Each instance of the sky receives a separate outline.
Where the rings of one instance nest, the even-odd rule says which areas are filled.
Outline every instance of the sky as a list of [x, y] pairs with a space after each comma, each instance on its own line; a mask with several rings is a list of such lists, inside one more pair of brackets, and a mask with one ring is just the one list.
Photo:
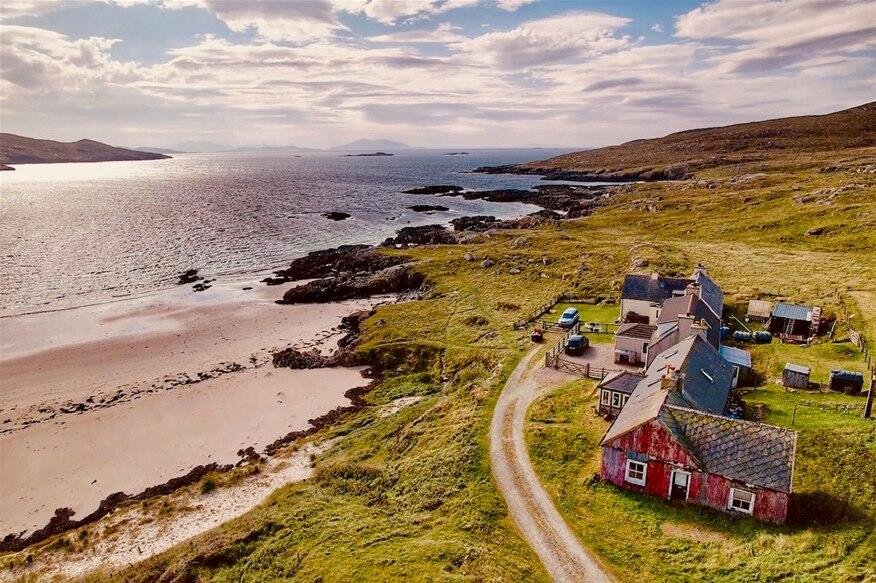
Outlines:
[[0, 130], [34, 137], [67, 140], [89, 138], [126, 146], [170, 146], [198, 139], [236, 146], [258, 144], [327, 147], [362, 138], [388, 138], [419, 147], [593, 147], [693, 128], [796, 115], [826, 113], [872, 101], [876, 91], [876, 0], [559, 1], [501, 0], [4, 0], [0, 5]]

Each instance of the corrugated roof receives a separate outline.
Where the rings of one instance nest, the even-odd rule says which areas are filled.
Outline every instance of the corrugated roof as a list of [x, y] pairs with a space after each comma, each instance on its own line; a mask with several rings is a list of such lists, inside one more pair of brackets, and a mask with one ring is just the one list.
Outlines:
[[797, 320], [811, 321], [812, 317], [812, 308], [810, 307], [784, 303], [779, 302], [774, 307], [772, 313], [772, 317]]
[[686, 408], [667, 406], [661, 412], [660, 421], [666, 425], [674, 435], [679, 432], [683, 437], [683, 444], [693, 455], [704, 471], [765, 488], [790, 493], [792, 488], [793, 469], [796, 444], [796, 433], [790, 430], [765, 424], [722, 417]]
[[791, 363], [787, 363], [784, 370], [790, 370], [790, 371], [808, 375], [810, 372], [810, 368], [805, 366]]
[[617, 336], [645, 339], [649, 339], [652, 335], [656, 327], [640, 323], [625, 323], [620, 325], [616, 333]]
[[738, 348], [722, 345], [719, 349], [719, 354], [726, 360], [732, 364], [748, 368], [752, 368], [752, 361], [751, 354], [747, 351]]
[[644, 374], [635, 373], [627, 371], [620, 371], [610, 375], [601, 381], [597, 387], [604, 388], [628, 394], [632, 393], [639, 382], [644, 378]]
[[748, 304], [747, 315], [755, 317], [765, 318], [769, 317], [772, 311], [772, 303], [765, 300], [750, 300]]
[[673, 296], [675, 292], [683, 291], [693, 280], [682, 278], [664, 277], [660, 276], [656, 277], [649, 275], [629, 274], [625, 276], [621, 294], [622, 299], [642, 300], [659, 303]]

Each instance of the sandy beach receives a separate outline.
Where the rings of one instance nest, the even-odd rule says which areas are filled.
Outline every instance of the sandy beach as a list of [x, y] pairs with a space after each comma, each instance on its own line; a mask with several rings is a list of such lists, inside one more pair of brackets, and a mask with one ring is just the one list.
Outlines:
[[0, 476], [0, 534], [33, 530], [46, 524], [56, 507], [70, 506], [79, 518], [95, 509], [101, 499], [114, 492], [134, 493], [185, 473], [196, 465], [212, 462], [229, 463], [237, 460], [236, 450], [253, 445], [257, 449], [294, 430], [307, 429], [309, 420], [347, 402], [344, 391], [367, 383], [358, 369], [288, 370], [270, 366], [270, 350], [290, 346], [332, 349], [341, 317], [374, 304], [369, 300], [313, 305], [278, 305], [273, 302], [288, 286], [267, 287], [251, 279], [218, 283], [202, 293], [185, 286], [137, 298], [62, 311], [0, 318], [0, 379]]

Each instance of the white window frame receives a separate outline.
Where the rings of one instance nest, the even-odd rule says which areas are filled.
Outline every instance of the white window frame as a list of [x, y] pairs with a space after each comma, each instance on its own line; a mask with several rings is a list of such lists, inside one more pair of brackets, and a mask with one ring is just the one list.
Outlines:
[[612, 390], [612, 395], [611, 406], [615, 408], [622, 408], [622, 403], [621, 394], [618, 392]]
[[[739, 488], [731, 488], [728, 501], [728, 510], [745, 514], [752, 515], [755, 506], [756, 494], [754, 491], [746, 490]], [[737, 492], [742, 492], [751, 496], [748, 509], [741, 508], [733, 505], [733, 501], [737, 500], [735, 496]]]
[[610, 391], [606, 389], [601, 389], [601, 402], [603, 405], [610, 406]]
[[[645, 486], [647, 475], [647, 462], [637, 461], [638, 460], [626, 459], [625, 476], [625, 481], [640, 486]], [[631, 475], [631, 470], [634, 471], [641, 472], [642, 476], [640, 479]], [[631, 464], [635, 464], [642, 467], [639, 469], [633, 469]]]

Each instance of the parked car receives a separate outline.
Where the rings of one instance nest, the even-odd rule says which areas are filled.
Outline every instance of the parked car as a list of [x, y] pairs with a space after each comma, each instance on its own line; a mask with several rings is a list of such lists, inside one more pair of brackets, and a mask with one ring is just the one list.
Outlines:
[[571, 335], [568, 339], [565, 346], [565, 353], [571, 355], [580, 355], [589, 345], [589, 341], [584, 335]]
[[539, 343], [543, 341], [544, 337], [544, 331], [542, 326], [540, 325], [534, 327], [531, 333], [531, 341]]
[[579, 312], [577, 308], [570, 307], [565, 310], [560, 317], [558, 321], [559, 326], [565, 329], [571, 329], [579, 320]]

